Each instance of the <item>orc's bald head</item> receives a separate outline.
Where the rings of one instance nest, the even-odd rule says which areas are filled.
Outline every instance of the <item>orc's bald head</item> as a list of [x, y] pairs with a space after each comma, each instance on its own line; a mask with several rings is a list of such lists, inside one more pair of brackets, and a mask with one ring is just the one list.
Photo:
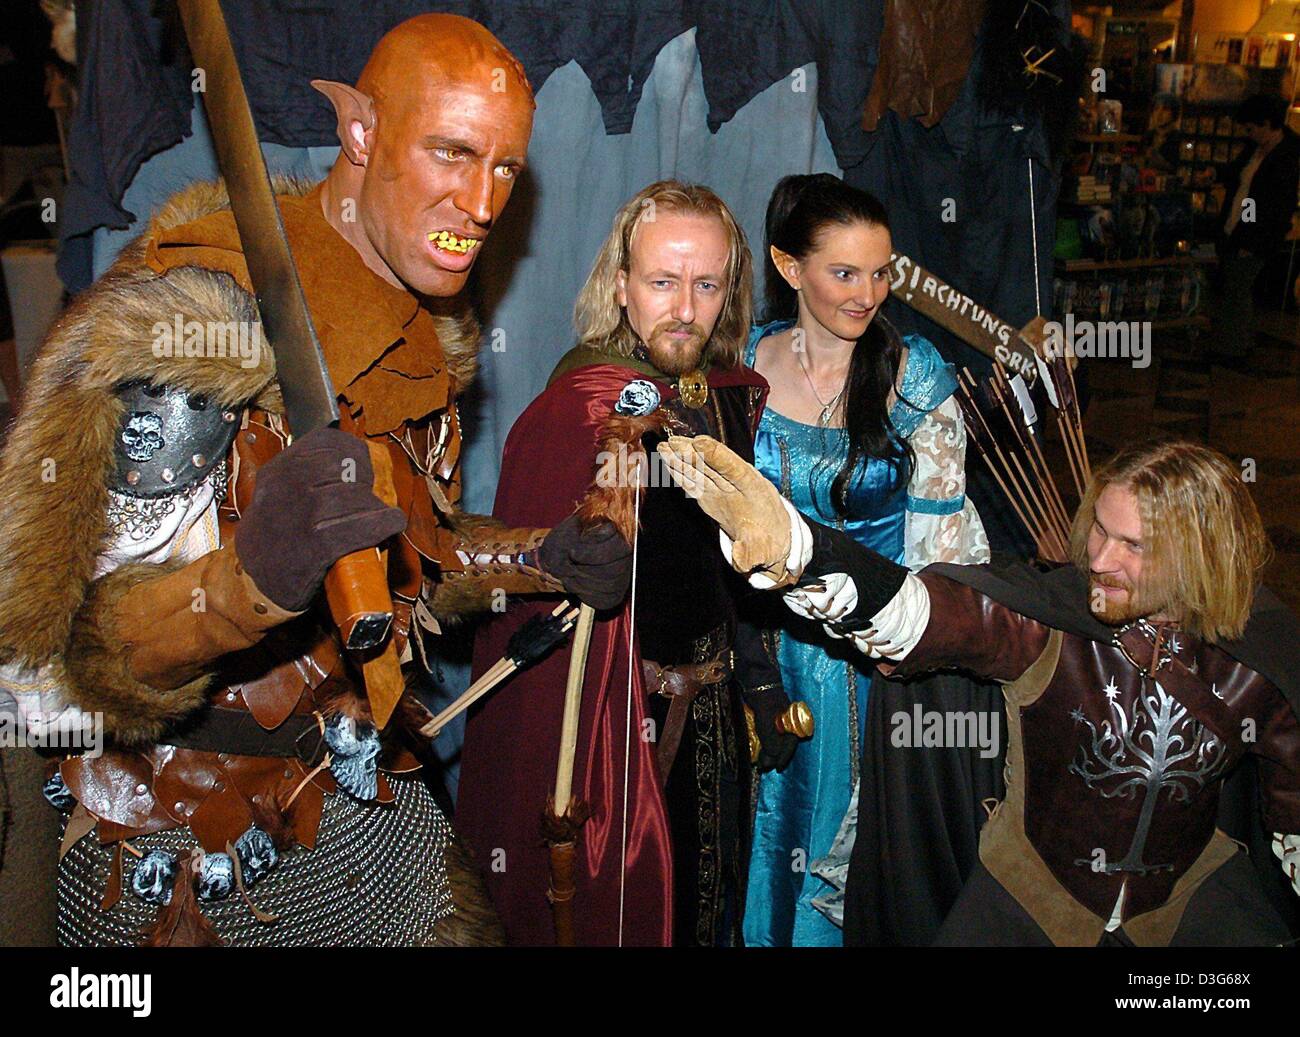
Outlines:
[[326, 217], [380, 277], [426, 295], [449, 296], [461, 290], [489, 228], [499, 216], [524, 165], [535, 102], [522, 66], [489, 31], [474, 21], [454, 15], [427, 14], [402, 22], [379, 41], [355, 86], [320, 80], [311, 84], [331, 100], [336, 113], [341, 150], [321, 195]]

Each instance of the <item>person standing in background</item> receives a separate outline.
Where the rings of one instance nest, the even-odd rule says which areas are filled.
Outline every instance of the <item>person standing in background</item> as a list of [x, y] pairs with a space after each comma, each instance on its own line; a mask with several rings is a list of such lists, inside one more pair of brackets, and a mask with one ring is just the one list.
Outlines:
[[1300, 137], [1286, 125], [1288, 105], [1282, 97], [1260, 94], [1243, 101], [1237, 112], [1237, 121], [1244, 126], [1251, 143], [1225, 171], [1226, 196], [1220, 215], [1222, 234], [1219, 244], [1221, 297], [1215, 311], [1214, 359], [1228, 362], [1228, 366], [1241, 366], [1249, 356], [1255, 330], [1253, 284], [1269, 258], [1282, 246], [1290, 229], [1300, 187]]

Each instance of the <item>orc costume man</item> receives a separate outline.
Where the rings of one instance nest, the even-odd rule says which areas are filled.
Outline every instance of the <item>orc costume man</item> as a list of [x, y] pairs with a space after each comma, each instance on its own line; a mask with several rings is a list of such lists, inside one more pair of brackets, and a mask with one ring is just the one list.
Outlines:
[[0, 681], [31, 729], [63, 728], [102, 714], [109, 750], [53, 760], [46, 797], [70, 814], [58, 876], [61, 943], [402, 944], [483, 940], [485, 933], [452, 928], [453, 902], [472, 915], [473, 875], [463, 864], [451, 882], [452, 831], [419, 778], [398, 717], [381, 740], [360, 690], [360, 662], [344, 652], [318, 592], [332, 562], [359, 548], [382, 547], [395, 605], [394, 638], [405, 660], [422, 654], [424, 637], [498, 588], [520, 593], [564, 590], [602, 603], [625, 582], [620, 539], [575, 528], [510, 530], [458, 512], [460, 437], [455, 400], [473, 374], [478, 330], [456, 296], [523, 163], [535, 104], [521, 66], [484, 27], [461, 17], [427, 14], [402, 23], [381, 40], [356, 85], [316, 83], [337, 108], [342, 151], [326, 182], [312, 189], [280, 184], [282, 217], [341, 408], [341, 430], [324, 428], [295, 441], [284, 422], [271, 349], [213, 349], [213, 330], [256, 329], [257, 315], [236, 229], [220, 185], [196, 185], [169, 201], [102, 279], [61, 316], [38, 357], [22, 412], [0, 460]]
[[1300, 708], [1295, 617], [1262, 588], [1240, 638], [1211, 642], [1153, 614], [1111, 626], [1088, 609], [1088, 576], [1073, 565], [1044, 574], [1020, 565], [970, 566], [933, 565], [915, 575], [773, 499], [742, 461], [720, 444], [681, 439], [664, 446], [678, 477], [724, 528], [723, 549], [756, 586], [786, 586], [785, 603], [903, 675], [937, 668], [960, 667], [1003, 683], [1008, 717], [1007, 792], [980, 833], [981, 868], [972, 876], [938, 935], [938, 942], [953, 945], [1209, 945], [1282, 943], [1290, 934], [1239, 845], [1216, 826], [1224, 781], [1248, 756], [1255, 758], [1269, 847], [1295, 891], [1300, 893]]

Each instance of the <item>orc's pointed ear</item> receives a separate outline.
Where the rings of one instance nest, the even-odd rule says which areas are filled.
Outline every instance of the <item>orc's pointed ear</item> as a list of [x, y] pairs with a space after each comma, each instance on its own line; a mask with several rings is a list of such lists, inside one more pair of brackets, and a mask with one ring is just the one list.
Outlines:
[[341, 146], [350, 162], [363, 166], [371, 148], [365, 136], [374, 128], [376, 121], [375, 106], [372, 98], [354, 87], [343, 83], [319, 79], [311, 81], [311, 86], [326, 96], [334, 107], [337, 120], [337, 132]]

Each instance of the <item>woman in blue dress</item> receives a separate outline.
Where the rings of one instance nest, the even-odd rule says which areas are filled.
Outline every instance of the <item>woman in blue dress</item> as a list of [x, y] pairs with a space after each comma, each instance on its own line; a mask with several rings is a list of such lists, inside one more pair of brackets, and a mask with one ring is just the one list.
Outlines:
[[[753, 329], [744, 359], [768, 380], [772, 390], [756, 437], [755, 464], [803, 513], [845, 530], [862, 544], [913, 568], [936, 561], [984, 562], [989, 555], [979, 516], [965, 496], [964, 425], [955, 399], [956, 376], [927, 338], [899, 335], [878, 311], [888, 295], [892, 244], [886, 213], [878, 200], [830, 175], [788, 176], [776, 186], [766, 217], [768, 323]], [[873, 672], [860, 656], [829, 640], [820, 626], [790, 619], [787, 611], [775, 635], [776, 654], [790, 698], [809, 702], [816, 730], [783, 771], [763, 773], [759, 781], [744, 928], [747, 945], [840, 945], [843, 886], [854, 830], [861, 749]]]

